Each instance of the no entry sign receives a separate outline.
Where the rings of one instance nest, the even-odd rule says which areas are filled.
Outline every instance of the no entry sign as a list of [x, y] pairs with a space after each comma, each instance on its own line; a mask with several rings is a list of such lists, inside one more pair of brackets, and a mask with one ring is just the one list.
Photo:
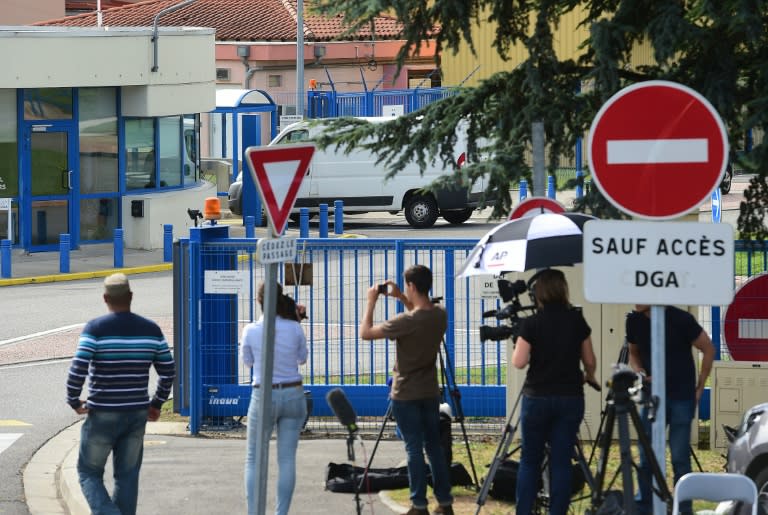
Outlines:
[[629, 214], [648, 219], [668, 219], [682, 216], [709, 198], [713, 190], [718, 186], [727, 164], [728, 152], [727, 133], [719, 115], [707, 100], [694, 90], [676, 83], [664, 81], [648, 81], [622, 89], [604, 104], [594, 119], [590, 130], [588, 148], [588, 160], [595, 183], [612, 204]]
[[512, 220], [537, 215], [543, 213], [561, 213], [565, 212], [565, 208], [559, 201], [546, 197], [532, 197], [525, 200], [512, 210], [509, 216], [508, 220]]
[[764, 273], [752, 278], [740, 287], [726, 312], [724, 322], [724, 329], [725, 341], [732, 358], [739, 361], [768, 361], [768, 273]]

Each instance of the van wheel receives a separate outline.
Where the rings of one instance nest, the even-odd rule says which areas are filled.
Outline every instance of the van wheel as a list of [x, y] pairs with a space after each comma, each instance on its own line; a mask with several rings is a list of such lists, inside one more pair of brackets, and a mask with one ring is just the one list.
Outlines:
[[466, 221], [470, 218], [473, 211], [473, 208], [467, 208], [463, 210], [459, 210], [445, 211], [441, 212], [443, 218], [447, 221], [452, 224], [461, 224]]
[[432, 195], [413, 195], [406, 201], [405, 208], [405, 215], [406, 219], [411, 226], [415, 228], [428, 228], [434, 225], [438, 217], [438, 209], [436, 201]]

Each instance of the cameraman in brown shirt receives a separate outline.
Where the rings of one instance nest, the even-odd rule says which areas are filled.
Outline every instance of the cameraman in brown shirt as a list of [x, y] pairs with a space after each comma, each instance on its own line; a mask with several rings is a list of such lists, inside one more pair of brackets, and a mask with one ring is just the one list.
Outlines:
[[[436, 362], [443, 336], [447, 326], [447, 314], [443, 308], [432, 303], [429, 294], [432, 284], [432, 271], [424, 265], [413, 265], [404, 272], [405, 292], [401, 292], [397, 285], [391, 281], [371, 286], [367, 293], [367, 305], [359, 328], [360, 336], [365, 339], [392, 339], [396, 341], [396, 353], [391, 394], [392, 412], [405, 442], [409, 477], [411, 508], [406, 515], [429, 514], [426, 494], [427, 484], [427, 472], [424, 454], [426, 450], [432, 474], [434, 494], [439, 504], [433, 513], [453, 515], [449, 466], [440, 443], [440, 420], [439, 415], [440, 395]], [[393, 297], [401, 301], [408, 310], [381, 324], [373, 326], [373, 310], [380, 294]]]

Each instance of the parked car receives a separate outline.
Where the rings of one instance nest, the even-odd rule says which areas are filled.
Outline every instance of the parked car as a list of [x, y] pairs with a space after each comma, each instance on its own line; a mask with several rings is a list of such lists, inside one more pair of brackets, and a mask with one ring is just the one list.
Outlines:
[[[465, 187], [428, 192], [424, 190], [431, 182], [451, 172], [436, 163], [429, 163], [424, 171], [415, 163], [409, 163], [392, 179], [386, 180], [387, 171], [374, 154], [363, 149], [353, 149], [349, 154], [331, 147], [323, 150], [317, 150], [299, 190], [291, 216], [295, 221], [301, 207], [309, 208], [310, 215], [317, 214], [322, 203], [332, 207], [335, 200], [343, 200], [345, 213], [388, 212], [393, 214], [403, 211], [407, 222], [414, 228], [429, 228], [441, 216], [450, 224], [460, 224], [469, 219], [473, 211], [479, 207], [484, 185], [482, 180], [476, 181], [471, 188]], [[268, 146], [312, 141], [323, 128], [322, 124], [312, 125], [306, 122], [298, 122], [285, 128]], [[230, 187], [228, 193], [230, 211], [237, 215], [242, 214], [242, 178], [239, 174], [237, 179]], [[464, 153], [463, 133], [456, 145], [456, 160], [462, 162]], [[385, 123], [392, 119], [388, 117], [366, 118], [370, 123]]]
[[728, 439], [730, 443], [727, 451], [726, 472], [745, 474], [755, 482], [759, 494], [768, 494], [768, 402], [754, 406], [745, 412], [738, 428], [724, 427]]

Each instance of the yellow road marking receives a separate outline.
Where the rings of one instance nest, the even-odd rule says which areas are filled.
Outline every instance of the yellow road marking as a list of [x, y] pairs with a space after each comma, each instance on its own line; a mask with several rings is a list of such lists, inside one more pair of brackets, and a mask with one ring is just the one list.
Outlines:
[[33, 425], [19, 420], [7, 419], [0, 419], [0, 427], [19, 426], [30, 426]]

